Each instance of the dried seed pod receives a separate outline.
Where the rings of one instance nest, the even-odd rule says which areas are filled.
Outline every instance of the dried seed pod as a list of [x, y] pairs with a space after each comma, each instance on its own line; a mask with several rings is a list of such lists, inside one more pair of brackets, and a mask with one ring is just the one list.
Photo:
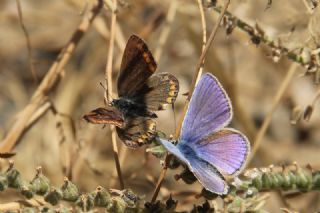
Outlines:
[[44, 176], [42, 172], [42, 168], [38, 166], [36, 175], [32, 181], [30, 182], [32, 191], [33, 191], [37, 194], [42, 195], [46, 194], [49, 191], [50, 187], [50, 183], [49, 179], [45, 176]]
[[170, 197], [169, 197], [167, 201], [166, 199], [166, 210], [169, 212], [174, 212], [175, 208], [176, 209], [178, 201], [173, 200], [171, 195], [170, 193]]
[[175, 179], [177, 180], [182, 179], [185, 183], [190, 184], [194, 183], [196, 180], [197, 182], [197, 180], [193, 173], [187, 168], [186, 168], [182, 171], [183, 172], [177, 175], [175, 175]]
[[9, 168], [6, 172], [6, 177], [8, 181], [8, 186], [14, 188], [18, 189], [21, 185], [21, 176], [19, 171], [14, 168], [13, 167], [13, 163], [11, 163]]
[[319, 190], [320, 188], [320, 171], [318, 171], [314, 173], [313, 176], [313, 189]]
[[138, 202], [140, 199], [136, 194], [135, 195], [131, 189], [124, 189], [123, 191], [122, 189], [122, 194], [121, 198], [124, 200], [128, 207], [132, 208], [136, 207]]
[[94, 206], [94, 199], [92, 195], [88, 195], [84, 194], [85, 195], [81, 195], [76, 202], [76, 205], [80, 207], [83, 210], [81, 211], [86, 211], [84, 212], [91, 210]]
[[271, 179], [269, 174], [267, 173], [263, 173], [261, 177], [262, 183], [262, 188], [265, 189], [270, 189], [272, 185]]
[[31, 187], [30, 183], [26, 182], [27, 181], [22, 181], [20, 188], [20, 190], [21, 194], [27, 198], [27, 199], [31, 199], [34, 195], [34, 192], [32, 191], [30, 185]]
[[111, 202], [111, 197], [109, 192], [104, 188], [100, 186], [97, 187], [97, 188], [92, 194], [94, 201], [94, 205], [98, 207], [108, 207], [108, 206]]
[[256, 176], [252, 181], [252, 186], [253, 186], [259, 190], [263, 188], [262, 187], [263, 185], [261, 176], [259, 175], [260, 176]]
[[304, 189], [308, 190], [307, 189], [309, 188], [309, 184], [312, 183], [312, 176], [311, 178], [307, 171], [302, 169], [298, 169], [297, 173], [296, 173], [297, 178], [297, 182], [296, 183], [297, 187]]
[[172, 169], [176, 169], [177, 168], [181, 165], [179, 160], [175, 157], [172, 155], [169, 156], [168, 165], [167, 163], [168, 168]]
[[50, 191], [44, 196], [44, 200], [52, 205], [55, 205], [59, 203], [59, 202], [62, 198], [63, 193], [62, 192], [60, 189], [52, 187]]
[[284, 190], [286, 190], [290, 189], [291, 185], [291, 180], [290, 176], [287, 172], [282, 174], [283, 176], [283, 182], [282, 187], [283, 185]]
[[124, 200], [120, 197], [116, 197], [112, 198], [112, 200], [111, 204], [107, 209], [108, 212], [117, 213], [121, 213], [125, 212], [127, 206]]
[[62, 195], [63, 200], [68, 201], [74, 202], [75, 201], [78, 199], [80, 194], [78, 189], [77, 186], [70, 181], [69, 181], [67, 177], [64, 178], [64, 183], [61, 188], [62, 194], [63, 192], [63, 197]]

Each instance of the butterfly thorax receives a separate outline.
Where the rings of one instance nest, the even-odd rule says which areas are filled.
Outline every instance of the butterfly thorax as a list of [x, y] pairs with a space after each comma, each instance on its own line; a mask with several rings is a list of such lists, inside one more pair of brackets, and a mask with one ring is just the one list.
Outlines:
[[114, 99], [111, 104], [121, 111], [124, 115], [126, 117], [131, 117], [138, 116], [155, 118], [157, 117], [156, 114], [148, 110], [145, 106], [146, 105], [139, 104], [135, 102], [128, 98], [122, 97], [118, 99]]
[[180, 140], [177, 144], [177, 145], [180, 150], [187, 158], [190, 157], [198, 157], [195, 151], [194, 150], [189, 144], [182, 140]]

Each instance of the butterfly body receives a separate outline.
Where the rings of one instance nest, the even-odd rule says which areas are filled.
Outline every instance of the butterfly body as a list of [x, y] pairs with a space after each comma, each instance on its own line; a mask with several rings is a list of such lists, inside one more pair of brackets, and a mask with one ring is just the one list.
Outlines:
[[172, 154], [187, 166], [194, 174], [202, 185], [208, 190], [217, 194], [226, 194], [228, 190], [228, 186], [224, 180], [226, 176], [235, 176], [243, 169], [248, 155], [250, 151], [250, 145], [248, 139], [241, 133], [234, 129], [224, 127], [230, 123], [232, 116], [232, 109], [230, 100], [226, 93], [217, 79], [212, 74], [205, 74], [201, 78], [194, 91], [184, 120], [182, 125], [181, 134], [179, 139], [177, 145], [172, 144], [171, 142], [163, 139], [159, 139], [160, 143]]
[[111, 103], [111, 105], [115, 107], [121, 111], [123, 113], [124, 117], [131, 117], [140, 116], [153, 118], [157, 118], [157, 115], [146, 108], [145, 105], [137, 103], [133, 101], [129, 98], [121, 98], [117, 99], [114, 99]]
[[98, 108], [84, 115], [84, 119], [91, 123], [98, 124], [111, 124], [115, 125], [119, 137], [127, 147], [134, 149], [150, 142], [156, 137], [156, 120], [157, 116], [153, 111], [163, 110], [165, 104], [172, 104], [175, 100], [177, 96], [179, 88], [178, 80], [172, 75], [168, 73], [160, 73], [154, 74], [157, 66], [155, 61], [145, 42], [136, 35], [132, 35], [129, 39], [125, 48], [121, 64], [117, 85], [118, 94], [119, 98], [114, 100], [105, 107]]

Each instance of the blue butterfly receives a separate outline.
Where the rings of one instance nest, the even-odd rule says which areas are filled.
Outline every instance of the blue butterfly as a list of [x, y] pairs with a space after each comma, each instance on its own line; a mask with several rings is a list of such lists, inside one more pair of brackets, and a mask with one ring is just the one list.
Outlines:
[[228, 190], [228, 186], [224, 179], [225, 176], [235, 176], [244, 168], [246, 160], [250, 151], [250, 144], [246, 136], [234, 129], [225, 127], [230, 123], [232, 116], [232, 108], [230, 100], [228, 96], [217, 79], [212, 74], [206, 74], [202, 76], [195, 89], [192, 97], [185, 117], [183, 123], [180, 137], [176, 146], [164, 139], [159, 139], [160, 143], [171, 153], [188, 166], [201, 184], [208, 190], [217, 194], [226, 194]]

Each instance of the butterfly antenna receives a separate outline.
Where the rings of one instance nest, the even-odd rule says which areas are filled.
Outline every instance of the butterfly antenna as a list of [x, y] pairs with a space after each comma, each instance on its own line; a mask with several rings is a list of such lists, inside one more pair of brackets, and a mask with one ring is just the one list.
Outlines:
[[107, 96], [108, 92], [108, 88], [106, 88], [104, 84], [101, 82], [100, 81], [100, 85], [104, 90], [104, 103], [106, 107], [108, 104], [109, 104]]

